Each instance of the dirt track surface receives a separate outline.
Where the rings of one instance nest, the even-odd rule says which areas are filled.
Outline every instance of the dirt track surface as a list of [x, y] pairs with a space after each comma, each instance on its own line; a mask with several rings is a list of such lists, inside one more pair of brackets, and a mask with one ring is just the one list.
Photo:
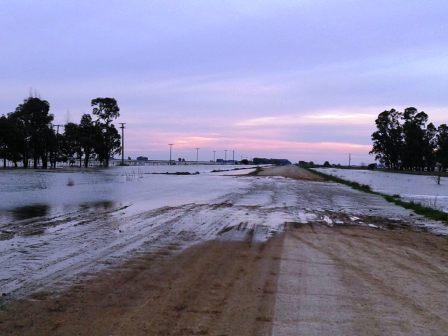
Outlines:
[[278, 335], [445, 335], [448, 328], [448, 248], [446, 238], [403, 230], [386, 231], [355, 227], [327, 227], [321, 224], [296, 225], [263, 245], [243, 242], [214, 241], [190, 248], [184, 253], [170, 257], [171, 251], [139, 257], [118, 269], [112, 270], [73, 288], [59, 297], [48, 297], [42, 293], [30, 299], [14, 303], [0, 314], [0, 335]]
[[286, 166], [280, 166], [276, 167], [264, 168], [256, 175], [261, 176], [280, 176], [285, 177], [302, 180], [317, 181], [324, 181], [321, 177], [305, 169], [292, 165]]
[[366, 228], [347, 227], [331, 228], [320, 225], [309, 225], [290, 231], [285, 237], [276, 293], [276, 304], [274, 320], [273, 335], [448, 335], [448, 246], [446, 238], [436, 237], [429, 234], [411, 232], [404, 230], [383, 231]]
[[103, 274], [96, 278], [75, 287], [58, 298], [48, 297], [44, 294], [37, 295], [33, 298], [16, 303], [0, 314], [0, 335], [266, 335], [270, 334], [275, 296], [276, 280], [281, 253], [281, 236], [266, 244], [252, 244], [245, 242], [222, 242], [216, 241], [193, 247], [181, 254], [170, 258], [170, 250], [135, 259], [122, 267]]
[[[242, 335], [342, 335], [347, 336], [372, 335], [448, 335], [448, 239], [424, 232], [428, 221], [415, 214], [386, 202], [383, 198], [353, 190], [343, 185], [302, 180], [251, 177], [253, 186], [245, 192], [228, 195], [213, 204], [194, 204], [173, 209], [164, 209], [161, 218], [149, 212], [145, 228], [155, 220], [163, 229], [160, 239], [151, 240], [152, 251], [137, 250], [132, 259], [78, 281], [66, 291], [48, 293], [41, 290], [33, 295], [0, 306], [0, 335]], [[182, 233], [177, 231], [182, 222], [189, 223], [189, 237], [208, 225], [213, 227], [213, 239], [186, 248], [182, 240], [168, 240]], [[292, 166], [275, 168], [277, 175], [301, 174], [300, 169]], [[281, 220], [285, 230], [272, 231]], [[273, 231], [273, 238], [266, 240], [259, 238], [270, 236]], [[59, 284], [50, 282], [50, 288]]]

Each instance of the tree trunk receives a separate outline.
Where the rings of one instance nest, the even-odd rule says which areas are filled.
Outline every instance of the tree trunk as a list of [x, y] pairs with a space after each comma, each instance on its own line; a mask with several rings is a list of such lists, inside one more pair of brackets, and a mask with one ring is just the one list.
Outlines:
[[46, 153], [42, 156], [41, 161], [42, 159], [42, 167], [43, 169], [47, 169], [48, 167], [48, 157]]
[[88, 168], [89, 158], [90, 160], [90, 153], [89, 155], [88, 151], [86, 151], [84, 161], [84, 167], [87, 168]]

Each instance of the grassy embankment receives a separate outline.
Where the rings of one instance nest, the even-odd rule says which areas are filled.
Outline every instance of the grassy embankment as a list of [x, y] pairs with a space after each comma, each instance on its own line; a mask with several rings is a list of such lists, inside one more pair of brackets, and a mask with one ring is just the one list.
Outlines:
[[430, 219], [442, 221], [448, 223], [448, 213], [443, 211], [424, 206], [420, 204], [414, 202], [410, 202], [402, 200], [399, 195], [393, 195], [393, 196], [374, 191], [372, 190], [370, 186], [342, 179], [338, 177], [320, 172], [313, 170], [307, 167], [306, 169], [319, 176], [327, 180], [343, 184], [349, 186], [354, 189], [359, 190], [364, 192], [381, 196], [387, 201], [408, 209], [412, 210], [416, 213]]
[[[434, 176], [436, 177], [440, 175], [442, 177], [448, 177], [448, 171], [439, 173], [440, 172], [432, 171], [423, 171], [401, 170], [397, 170], [385, 168], [375, 168], [374, 171], [385, 173], [404, 174], [413, 175], [430, 176]], [[372, 169], [370, 169], [366, 166], [362, 167], [358, 166], [344, 166], [340, 165], [342, 166], [333, 166], [330, 168], [342, 169], [351, 170], [359, 170], [372, 171]], [[331, 167], [325, 167], [321, 165], [322, 166], [314, 166], [317, 168], [329, 168]]]

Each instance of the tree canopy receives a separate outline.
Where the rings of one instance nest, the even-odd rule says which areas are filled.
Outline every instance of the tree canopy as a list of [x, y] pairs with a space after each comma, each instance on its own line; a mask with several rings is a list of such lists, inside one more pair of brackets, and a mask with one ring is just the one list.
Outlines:
[[432, 123], [428, 123], [429, 117], [424, 111], [418, 111], [415, 107], [410, 107], [401, 112], [394, 109], [384, 111], [379, 114], [375, 122], [377, 130], [372, 135], [373, 146], [370, 153], [375, 155], [375, 158], [388, 168], [394, 169], [415, 170], [434, 170], [437, 162], [441, 164], [443, 169], [448, 169], [448, 129], [444, 123], [437, 128]]
[[31, 160], [34, 168], [40, 167], [47, 168], [49, 162], [54, 168], [57, 162], [68, 162], [73, 165], [77, 160], [80, 166], [88, 167], [92, 159], [98, 160], [104, 166], [108, 166], [110, 158], [120, 150], [121, 140], [119, 133], [112, 122], [120, 116], [117, 101], [113, 98], [96, 98], [91, 101], [92, 115], [87, 113], [82, 116], [79, 124], [70, 122], [64, 125], [64, 131], [61, 135], [56, 133], [52, 124], [54, 118], [50, 111], [50, 104], [45, 100], [35, 97], [29, 97], [16, 107], [14, 112], [0, 116], [0, 156], [5, 167], [7, 161], [11, 161], [17, 168], [18, 162], [22, 161], [22, 167], [28, 168]]

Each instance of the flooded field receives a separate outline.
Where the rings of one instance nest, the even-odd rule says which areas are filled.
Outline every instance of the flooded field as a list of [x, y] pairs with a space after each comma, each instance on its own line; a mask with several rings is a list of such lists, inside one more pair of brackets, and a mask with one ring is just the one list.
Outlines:
[[[188, 193], [197, 194], [198, 188], [205, 188], [209, 191], [215, 188], [211, 185], [197, 184], [191, 183], [191, 187], [185, 189], [182, 183], [188, 184], [198, 179], [194, 176], [190, 179], [175, 179], [166, 177], [164, 173], [181, 173], [218, 175], [210, 172], [217, 170], [227, 170], [220, 174], [237, 174], [240, 170], [232, 170], [238, 166], [207, 165], [200, 166], [164, 166], [121, 167], [116, 167], [105, 170], [92, 170], [84, 171], [65, 169], [54, 171], [12, 170], [0, 172], [0, 224], [6, 220], [5, 216], [14, 219], [21, 219], [43, 215], [49, 215], [68, 211], [71, 207], [110, 206], [124, 202], [128, 204], [139, 200], [152, 201], [159, 198], [159, 193], [163, 193], [177, 187], [182, 190], [173, 201], [184, 197], [191, 197]], [[249, 172], [245, 168], [242, 172]]]
[[[390, 205], [380, 197], [365, 194], [337, 184], [297, 180], [274, 176], [259, 177], [245, 176], [228, 176], [231, 172], [210, 172], [223, 167], [203, 166], [187, 166], [188, 171], [202, 174], [178, 175], [156, 174], [168, 170], [179, 171], [178, 167], [164, 167], [125, 168], [83, 172], [58, 172], [10, 171], [2, 172], [0, 242], [0, 291], [11, 297], [18, 297], [40, 290], [55, 290], [66, 287], [75, 281], [132, 256], [165, 249], [182, 250], [196, 243], [216, 239], [263, 242], [290, 223], [321, 223], [326, 226], [353, 225], [376, 228], [407, 227], [443, 234], [448, 230], [439, 223], [426, 220], [404, 209]], [[253, 169], [234, 171], [239, 174]]]
[[369, 185], [373, 190], [390, 195], [400, 195], [403, 199], [419, 203], [426, 206], [448, 212], [448, 178], [442, 177], [440, 184], [437, 184], [437, 177], [432, 176], [391, 173], [379, 171], [347, 169], [327, 168], [319, 168], [315, 170], [351, 181]]
[[[295, 329], [307, 334], [338, 330], [339, 334], [358, 335], [366, 328], [376, 331], [376, 323], [369, 323], [373, 315], [389, 330], [400, 331], [404, 322], [410, 334], [428, 322], [436, 330], [446, 330], [447, 322], [442, 318], [447, 308], [444, 298], [446, 278], [446, 238], [448, 227], [443, 223], [430, 220], [388, 202], [380, 196], [364, 193], [340, 184], [325, 182], [295, 166], [268, 168], [260, 176], [235, 176], [254, 169], [221, 172], [210, 172], [223, 167], [187, 167], [193, 175], [158, 174], [169, 170], [176, 172], [178, 167], [150, 167], [146, 170], [127, 167], [85, 172], [57, 172], [11, 171], [3, 172], [0, 251], [0, 308], [0, 335], [50, 335], [59, 330], [58, 334], [105, 335], [154, 334], [179, 335], [207, 334], [288, 335]], [[400, 324], [389, 319], [390, 315], [399, 317]], [[318, 324], [306, 323], [311, 316]], [[358, 306], [359, 299], [369, 304]], [[324, 312], [314, 318], [314, 311]], [[416, 311], [414, 302], [421, 302]]]
[[[235, 166], [149, 166], [145, 167], [118, 167], [105, 170], [77, 171], [33, 171], [13, 170], [0, 172], [0, 264], [0, 292], [9, 293], [22, 288], [36, 288], [48, 282], [48, 276], [66, 278], [70, 274], [93, 270], [102, 266], [95, 262], [99, 259], [107, 265], [115, 256], [120, 257], [146, 242], [152, 249], [158, 246], [150, 243], [154, 238], [164, 236], [163, 225], [180, 217], [195, 204], [206, 203], [223, 195], [248, 188], [248, 181], [223, 174], [249, 172], [254, 169], [234, 170]], [[194, 175], [172, 175], [159, 173], [189, 172]], [[226, 172], [210, 172], [214, 170], [231, 170]], [[182, 227], [178, 224], [177, 229], [182, 232]], [[194, 236], [185, 239], [195, 240]]]

